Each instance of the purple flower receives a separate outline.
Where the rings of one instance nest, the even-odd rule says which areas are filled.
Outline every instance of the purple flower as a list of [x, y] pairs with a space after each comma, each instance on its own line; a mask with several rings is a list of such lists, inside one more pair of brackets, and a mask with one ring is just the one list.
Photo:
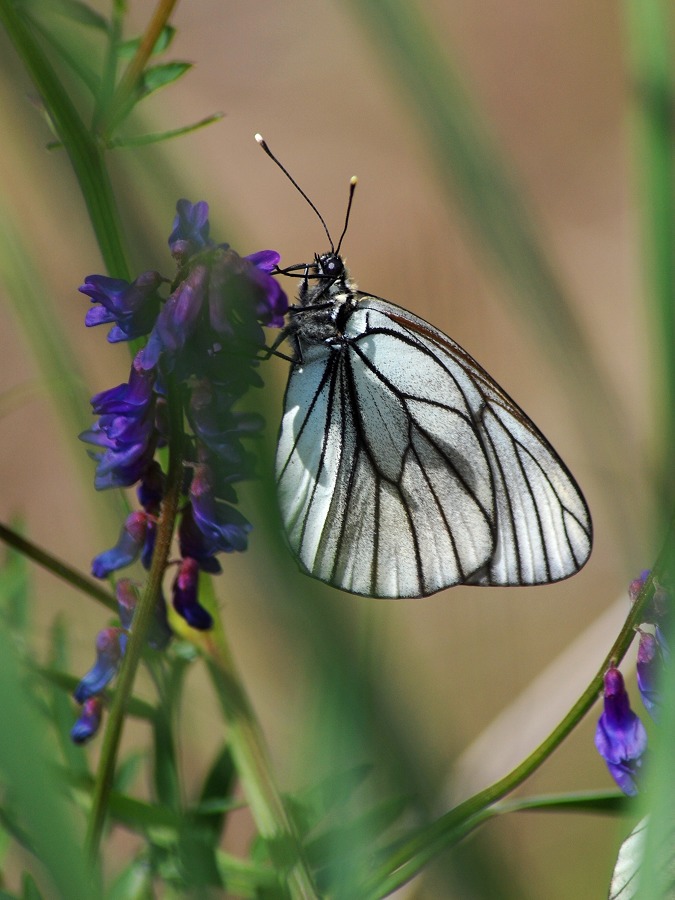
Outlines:
[[[173, 586], [173, 606], [193, 628], [210, 629], [213, 618], [198, 602], [199, 570], [215, 574], [223, 570], [215, 554], [245, 550], [251, 526], [236, 508], [234, 484], [251, 474], [253, 458], [241, 441], [262, 428], [261, 417], [235, 410], [235, 404], [251, 386], [262, 384], [256, 371], [258, 351], [264, 346], [263, 326], [283, 327], [289, 301], [272, 273], [278, 270], [279, 254], [268, 249], [244, 257], [211, 239], [207, 203], [180, 200], [168, 244], [179, 269], [173, 281], [148, 271], [131, 283], [102, 276], [88, 276], [80, 290], [93, 301], [86, 318], [87, 325], [112, 324], [108, 339], [114, 342], [148, 335], [146, 346], [135, 356], [128, 382], [93, 396], [92, 407], [99, 420], [79, 437], [94, 447], [89, 453], [96, 461], [96, 489], [136, 485], [141, 510], [129, 515], [116, 545], [94, 558], [91, 571], [101, 579], [138, 559], [149, 568], [166, 488], [166, 478], [155, 458], [156, 450], [167, 445], [169, 422], [179, 420], [180, 407], [168, 413], [168, 403], [180, 404], [190, 426], [184, 435], [173, 435], [182, 446], [184, 463], [179, 538], [182, 559]], [[115, 673], [131, 630], [139, 593], [129, 579], [120, 579], [116, 588], [122, 629], [107, 629], [99, 634], [97, 663], [78, 685], [77, 698], [87, 700], [103, 689]], [[164, 601], [161, 597], [148, 641], [153, 647], [164, 647], [171, 636]], [[74, 740], [85, 739], [95, 731], [93, 706], [89, 720], [84, 714], [73, 732]], [[162, 282], [171, 283], [171, 295], [164, 301], [158, 294]]]
[[655, 636], [648, 632], [641, 632], [637, 658], [637, 683], [643, 703], [653, 720], [658, 721], [660, 715], [661, 699], [660, 692], [657, 686], [660, 680], [663, 663], [663, 656]]
[[114, 571], [132, 564], [141, 553], [147, 540], [149, 520], [147, 513], [140, 511], [135, 511], [128, 516], [121, 531], [117, 544], [113, 547], [96, 556], [92, 562], [92, 574], [98, 578], [105, 578]]
[[189, 558], [182, 561], [173, 585], [173, 606], [177, 613], [193, 628], [200, 630], [207, 630], [211, 628], [213, 623], [212, 617], [206, 609], [199, 604], [198, 597], [199, 567], [197, 561]]
[[180, 199], [176, 205], [177, 212], [168, 242], [172, 256], [181, 262], [198, 252], [212, 245], [209, 236], [210, 227], [208, 218], [209, 208], [205, 201], [200, 201], [193, 205], [188, 199]]
[[252, 276], [259, 289], [256, 307], [256, 316], [264, 326], [280, 328], [284, 326], [284, 318], [288, 310], [288, 299], [280, 285], [270, 274], [278, 265], [281, 256], [275, 251], [263, 250], [245, 257], [246, 260], [253, 264]]
[[94, 665], [81, 680], [74, 691], [74, 697], [79, 703], [83, 703], [91, 697], [101, 693], [116, 673], [126, 648], [127, 635], [125, 629], [109, 627], [99, 632], [96, 642], [97, 659]]
[[605, 760], [609, 771], [619, 787], [625, 794], [632, 796], [637, 793], [636, 776], [642, 764], [642, 759], [647, 743], [647, 736], [643, 725], [635, 713], [631, 710], [622, 675], [615, 666], [610, 666], [604, 677], [604, 710], [598, 722], [595, 737], [595, 747]]
[[85, 323], [88, 327], [104, 324], [115, 323], [108, 335], [108, 341], [112, 343], [134, 339], [148, 334], [153, 326], [159, 307], [158, 288], [164, 279], [156, 272], [150, 271], [142, 274], [133, 283], [101, 275], [92, 275], [85, 278], [85, 283], [77, 289], [91, 298], [92, 303], [100, 305], [90, 308], [86, 315]]
[[207, 265], [196, 265], [179, 285], [166, 302], [158, 318], [155, 328], [160, 339], [163, 350], [171, 354], [181, 350], [195, 329], [205, 300], [209, 271]]
[[201, 570], [214, 574], [218, 574], [223, 570], [215, 555], [217, 549], [212, 542], [209, 542], [195, 523], [191, 504], [187, 504], [183, 511], [178, 531], [181, 558], [191, 558], [197, 561]]
[[198, 464], [190, 488], [190, 497], [195, 522], [214, 552], [223, 552], [244, 551], [247, 547], [248, 534], [253, 526], [232, 506], [218, 499], [214, 487], [213, 475], [210, 467], [204, 464]]
[[239, 479], [246, 476], [252, 467], [253, 459], [243, 448], [239, 438], [253, 435], [261, 431], [264, 426], [264, 420], [257, 414], [232, 411], [232, 398], [208, 380], [203, 380], [193, 385], [187, 410], [187, 414], [194, 433], [213, 455], [217, 457], [218, 463], [227, 467], [229, 475], [233, 475]]
[[91, 453], [98, 463], [95, 479], [95, 489], [130, 486], [141, 478], [150, 464], [159, 441], [159, 435], [155, 426], [155, 397], [154, 388], [156, 373], [152, 371], [145, 371], [138, 366], [138, 355], [131, 369], [129, 382], [95, 395], [92, 399], [92, 408], [101, 418], [91, 429], [80, 434], [80, 439], [101, 448], [103, 452]]
[[103, 709], [103, 704], [100, 697], [91, 697], [84, 701], [81, 714], [71, 730], [71, 738], [75, 744], [84, 744], [96, 734], [100, 725]]
[[164, 496], [166, 479], [161, 467], [157, 461], [153, 460], [149, 465], [143, 474], [137, 489], [137, 496], [140, 503], [144, 510], [151, 515], [156, 516], [159, 514], [161, 502]]

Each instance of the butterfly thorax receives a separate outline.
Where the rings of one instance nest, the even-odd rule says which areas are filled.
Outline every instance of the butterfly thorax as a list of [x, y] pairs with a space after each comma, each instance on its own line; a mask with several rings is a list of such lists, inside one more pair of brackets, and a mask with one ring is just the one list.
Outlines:
[[298, 303], [290, 309], [289, 332], [295, 337], [302, 355], [302, 346], [326, 344], [336, 348], [342, 346], [344, 329], [347, 320], [357, 304], [357, 290], [340, 256], [335, 253], [328, 253], [315, 257], [315, 262], [308, 266], [298, 294]]

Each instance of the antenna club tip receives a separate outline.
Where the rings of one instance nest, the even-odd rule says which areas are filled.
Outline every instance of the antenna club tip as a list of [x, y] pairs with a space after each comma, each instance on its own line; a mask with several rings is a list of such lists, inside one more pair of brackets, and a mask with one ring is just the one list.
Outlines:
[[260, 133], [255, 133], [254, 137], [257, 143], [261, 145], [265, 143], [264, 139]]
[[350, 180], [350, 185], [355, 186], [357, 185], [358, 181], [358, 177], [355, 175], [353, 175]]

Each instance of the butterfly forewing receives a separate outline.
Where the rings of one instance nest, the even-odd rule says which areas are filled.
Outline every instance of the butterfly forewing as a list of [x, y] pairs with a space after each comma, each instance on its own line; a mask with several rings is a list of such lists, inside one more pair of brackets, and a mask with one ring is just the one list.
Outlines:
[[345, 591], [379, 597], [421, 597], [456, 584], [511, 585], [547, 583], [570, 576], [582, 566], [591, 551], [591, 524], [586, 504], [565, 466], [530, 420], [463, 349], [423, 320], [386, 301], [365, 295], [344, 295], [344, 284], [336, 306], [343, 320], [322, 338], [300, 318], [294, 330], [298, 359], [290, 373], [277, 456], [277, 478], [282, 515], [290, 545], [306, 572]]

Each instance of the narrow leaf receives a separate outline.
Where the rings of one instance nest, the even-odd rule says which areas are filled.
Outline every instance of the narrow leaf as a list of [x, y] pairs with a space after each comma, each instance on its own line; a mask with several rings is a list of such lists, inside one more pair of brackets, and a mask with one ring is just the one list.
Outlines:
[[186, 73], [192, 67], [192, 63], [182, 62], [171, 62], [148, 68], [145, 70], [139, 87], [140, 94], [137, 98], [138, 100], [143, 99], [152, 93], [176, 81]]
[[52, 4], [52, 11], [59, 13], [65, 17], [82, 25], [96, 29], [106, 33], [109, 31], [109, 24], [106, 18], [97, 12], [87, 4], [78, 0], [51, 0]]
[[187, 134], [209, 125], [223, 118], [224, 113], [215, 113], [195, 123], [177, 128], [165, 131], [130, 137], [114, 138], [107, 143], [108, 149], [112, 149], [142, 146], [157, 143]]
[[[161, 32], [160, 36], [153, 48], [153, 55], [159, 54], [166, 50], [172, 42], [177, 29], [170, 25], [165, 25]], [[118, 47], [118, 54], [121, 59], [131, 59], [137, 51], [141, 42], [141, 37], [137, 37], [120, 43]]]

